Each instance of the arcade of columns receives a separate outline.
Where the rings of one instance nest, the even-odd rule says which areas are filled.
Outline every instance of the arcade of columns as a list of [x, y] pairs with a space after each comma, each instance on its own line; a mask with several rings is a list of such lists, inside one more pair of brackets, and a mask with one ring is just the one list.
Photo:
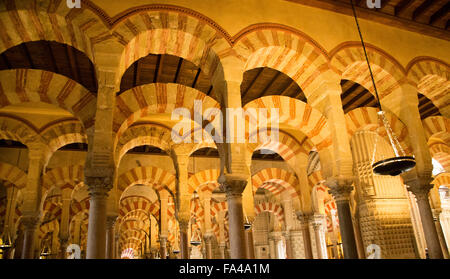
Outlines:
[[[201, 1], [195, 1], [188, 7], [154, 4], [139, 8], [134, 6], [112, 18], [92, 1], [82, 1], [82, 9], [68, 9], [63, 1], [10, 1], [0, 2], [0, 53], [34, 42], [53, 42], [78, 51], [91, 62], [95, 73], [96, 93], [87, 88], [80, 78], [70, 78], [56, 67], [51, 70], [32, 65], [10, 66], [0, 71], [0, 140], [20, 143], [24, 147], [0, 148], [0, 228], [3, 242], [9, 233], [14, 246], [3, 251], [2, 258], [65, 258], [68, 245], [77, 244], [85, 258], [344, 258], [366, 258], [375, 253], [366, 247], [376, 243], [382, 258], [447, 258], [450, 241], [450, 90], [449, 42], [363, 21], [362, 25], [368, 34], [368, 49], [382, 103], [393, 130], [407, 154], [414, 154], [418, 166], [403, 176], [392, 177], [373, 175], [371, 162], [393, 155], [386, 132], [380, 128], [376, 108], [361, 105], [344, 113], [341, 80], [352, 81], [374, 95], [367, 66], [350, 17], [279, 1], [280, 10], [296, 7], [300, 12], [314, 16], [330, 16], [341, 30], [328, 32], [323, 22], [317, 26], [274, 19], [273, 23], [251, 23], [237, 30], [217, 10], [205, 15], [195, 10]], [[174, 143], [170, 129], [177, 123], [169, 117], [175, 108], [185, 107], [192, 112], [195, 98], [202, 100], [202, 114], [213, 108], [278, 108], [280, 116], [278, 140], [268, 139], [252, 143], [248, 140], [252, 131], [246, 131], [247, 143]], [[195, 64], [210, 81], [213, 93], [208, 94], [180, 82], [135, 84], [123, 91], [122, 77], [135, 62], [154, 54], [175, 56]], [[243, 103], [240, 90], [245, 73], [258, 68], [270, 68], [293, 80], [303, 91], [306, 101], [280, 94], [264, 96]], [[427, 97], [440, 114], [421, 119], [418, 92]], [[283, 160], [254, 159], [253, 155], [263, 149], [279, 155]], [[161, 154], [138, 154], [130, 152], [141, 145], [159, 149]], [[393, 29], [405, 40], [388, 44], [386, 38]], [[218, 157], [194, 156], [203, 149], [218, 150]], [[74, 144], [87, 144], [87, 150], [69, 151], [61, 148]], [[204, 123], [197, 123], [192, 115], [192, 127], [206, 131]], [[239, 115], [235, 121], [249, 125], [252, 120]], [[247, 10], [259, 11], [263, 5], [248, 4]], [[396, 47], [415, 45], [400, 55]], [[241, 11], [236, 17], [252, 16]], [[332, 37], [328, 42], [323, 37], [320, 32]], [[30, 52], [31, 59], [42, 54]], [[267, 128], [259, 125], [256, 132]], [[244, 223], [252, 226], [244, 230]]]

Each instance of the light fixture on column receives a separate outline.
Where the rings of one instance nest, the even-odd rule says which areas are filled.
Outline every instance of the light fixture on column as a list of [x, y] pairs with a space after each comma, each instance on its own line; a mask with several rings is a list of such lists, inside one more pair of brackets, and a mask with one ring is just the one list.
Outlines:
[[[193, 246], [199, 246], [201, 244], [200, 237], [200, 236], [197, 229], [195, 229], [191, 239], [190, 244]], [[194, 225], [196, 222], [194, 217], [193, 222]]]
[[375, 162], [374, 161], [376, 151], [376, 147], [377, 143], [375, 143], [372, 164], [372, 168], [374, 173], [380, 175], [387, 175], [396, 176], [409, 170], [413, 168], [416, 164], [415, 160], [413, 156], [407, 156], [400, 144], [394, 132], [393, 132], [382, 108], [370, 63], [368, 57], [365, 45], [360, 28], [356, 13], [356, 10], [354, 5], [353, 0], [350, 0], [355, 20], [366, 60], [376, 96], [377, 104], [379, 108], [378, 116], [384, 127], [395, 155], [395, 157], [388, 158]]
[[49, 245], [48, 246], [48, 241], [45, 241], [44, 246], [40, 254], [41, 257], [45, 259], [46, 258], [51, 255], [51, 251]]

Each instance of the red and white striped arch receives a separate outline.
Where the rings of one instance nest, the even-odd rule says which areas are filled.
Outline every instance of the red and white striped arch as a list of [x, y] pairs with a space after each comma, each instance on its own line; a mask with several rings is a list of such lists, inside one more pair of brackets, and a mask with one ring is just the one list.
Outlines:
[[66, 44], [78, 49], [86, 54], [92, 60], [94, 60], [93, 46], [102, 41], [111, 38], [110, 32], [102, 20], [92, 11], [82, 6], [80, 9], [72, 9], [67, 6], [65, 1], [58, 1], [46, 0], [40, 1], [38, 5], [33, 1], [11, 0], [0, 2], [0, 28], [2, 31], [2, 36], [0, 36], [0, 54], [7, 49], [25, 42], [42, 40], [53, 41]]
[[[363, 50], [360, 43], [352, 42], [348, 42], [337, 47], [330, 52], [331, 59], [330, 66], [344, 79], [353, 81], [368, 89], [373, 94], [375, 94], [369, 71]], [[367, 52], [371, 65], [380, 99], [382, 99], [391, 94], [401, 94], [401, 90], [400, 86], [405, 82], [406, 76], [404, 68], [392, 57], [382, 50], [369, 44], [367, 47]]]
[[[304, 154], [306, 157], [313, 146], [312, 142], [306, 139], [301, 145], [295, 138], [283, 131], [279, 130], [278, 133], [278, 141], [274, 141], [269, 137], [268, 141], [264, 142], [250, 143], [247, 144], [247, 153], [250, 158], [246, 160], [250, 161], [251, 157], [255, 151], [264, 149], [272, 151], [280, 155], [283, 159], [289, 166], [294, 167], [297, 155]], [[249, 136], [246, 135], [247, 141], [249, 143]], [[258, 133], [262, 130], [260, 129], [257, 133]]]
[[[141, 118], [154, 113], [167, 114], [171, 114], [175, 108], [185, 108], [189, 110], [191, 114], [191, 118], [194, 119], [194, 99], [202, 101], [202, 111], [195, 112], [203, 114], [208, 108], [220, 108], [219, 103], [212, 98], [201, 92], [193, 88], [179, 84], [169, 83], [154, 83], [138, 86], [124, 92], [116, 97], [116, 105], [114, 111], [113, 129], [117, 134], [117, 138], [120, 138], [122, 134], [134, 123]], [[204, 115], [205, 120], [209, 115]], [[203, 123], [197, 123], [201, 125]]]
[[198, 192], [199, 188], [207, 184], [216, 185], [218, 185], [217, 179], [219, 178], [220, 174], [220, 169], [207, 169], [209, 170], [205, 170], [198, 172], [188, 178], [188, 194], [192, 194], [196, 191]]
[[90, 198], [88, 197], [85, 198], [79, 201], [73, 200], [72, 199], [71, 208], [71, 216], [74, 216], [82, 212], [83, 212], [88, 215], [89, 214], [90, 202]]
[[41, 70], [29, 69], [18, 69], [14, 70], [4, 70], [0, 72], [0, 108], [5, 106], [31, 102], [42, 102], [52, 104], [68, 111], [78, 118], [83, 124], [86, 129], [93, 126], [95, 117], [96, 107], [96, 97], [81, 85], [65, 76]]
[[[378, 109], [371, 107], [360, 107], [362, 108], [357, 108], [345, 114], [346, 123], [347, 131], [349, 135], [349, 139], [351, 139], [355, 132], [363, 130], [368, 130], [377, 132], [378, 134], [389, 142], [389, 139], [383, 125], [380, 121], [377, 113]], [[390, 125], [400, 144], [404, 150], [406, 154], [412, 154], [412, 147], [409, 140], [407, 127], [402, 122], [399, 118], [392, 113], [388, 112], [385, 112], [385, 115]]]
[[[278, 109], [279, 118], [275, 120], [279, 121], [279, 126], [281, 127], [285, 125], [293, 129], [300, 131], [308, 137], [318, 150], [328, 147], [332, 144], [331, 134], [328, 126], [327, 119], [320, 112], [309, 105], [299, 100], [284, 96], [268, 96], [255, 99], [244, 106], [244, 110], [252, 108], [255, 109], [267, 109], [268, 115], [269, 115], [272, 108]], [[257, 127], [258, 121], [253, 117], [248, 117], [246, 120], [246, 128], [247, 130], [250, 126]], [[245, 131], [249, 133], [253, 133], [253, 131]]]
[[[444, 140], [449, 140], [448, 136], [450, 134], [450, 119], [446, 118], [442, 116], [430, 116], [423, 120], [422, 121], [423, 126], [425, 133], [426, 138], [428, 141], [432, 137], [438, 137], [441, 135], [448, 135], [443, 137], [443, 141]], [[450, 143], [448, 141], [443, 143], [448, 144]]]
[[122, 199], [119, 204], [119, 217], [123, 217], [132, 212], [139, 210], [145, 212], [154, 216], [158, 221], [160, 216], [159, 212], [160, 208], [159, 202], [152, 202], [146, 198], [141, 196], [129, 196]]
[[261, 202], [263, 203], [255, 204], [255, 216], [256, 216], [263, 212], [270, 212], [274, 214], [281, 226], [282, 227], [284, 227], [285, 220], [284, 211], [281, 205], [275, 203], [269, 202]]
[[431, 183], [432, 184], [436, 187], [438, 188], [441, 186], [445, 186], [450, 187], [450, 173], [442, 173], [438, 175]]
[[43, 185], [44, 189], [48, 190], [55, 186], [59, 187], [63, 187], [69, 184], [73, 188], [80, 183], [84, 181], [84, 165], [70, 165], [72, 166], [67, 166], [54, 168], [46, 172], [43, 176]]
[[38, 132], [34, 130], [32, 126], [24, 120], [14, 117], [14, 118], [8, 115], [0, 115], [0, 139], [8, 140], [12, 140], [20, 142], [25, 145], [30, 149], [39, 139]]
[[27, 174], [22, 170], [17, 167], [7, 163], [1, 162], [0, 163], [0, 179], [3, 180], [7, 181], [14, 185], [16, 187], [20, 189], [26, 187], [27, 181]]
[[407, 73], [408, 79], [417, 87], [417, 91], [423, 94], [432, 101], [435, 106], [441, 110], [446, 108], [446, 112], [450, 103], [448, 97], [450, 89], [450, 65], [449, 65], [443, 61], [430, 57], [418, 57], [409, 63], [407, 67], [408, 71]]
[[123, 74], [129, 66], [139, 59], [150, 54], [168, 54], [177, 56], [190, 61], [202, 69], [212, 80], [216, 80], [221, 76], [220, 65], [220, 59], [217, 54], [230, 46], [224, 36], [225, 31], [214, 22], [205, 16], [191, 10], [173, 6], [159, 5], [149, 5], [142, 9], [138, 12], [122, 18], [112, 29], [112, 33], [124, 47], [121, 57], [119, 69], [119, 77]]
[[55, 219], [54, 221], [48, 222], [44, 224], [39, 227], [39, 232], [38, 236], [41, 240], [47, 233], [52, 232], [56, 232], [56, 234], [59, 230], [59, 224], [58, 220]]
[[137, 146], [148, 145], [152, 146], [157, 147], [169, 154], [172, 145], [171, 130], [164, 126], [157, 124], [151, 123], [146, 124], [141, 124], [135, 125], [127, 129], [121, 136], [118, 141], [116, 145], [115, 152], [115, 160], [117, 167], [120, 162], [121, 158], [130, 150]]
[[307, 97], [312, 94], [316, 83], [320, 83], [321, 75], [329, 70], [327, 54], [318, 44], [305, 34], [299, 31], [289, 27], [277, 24], [264, 23], [250, 26], [238, 34], [233, 48], [233, 52], [228, 51], [221, 54], [222, 57], [228, 55], [234, 55], [245, 63], [244, 71], [260, 67], [265, 67], [272, 68], [281, 72], [292, 78], [302, 89]]
[[118, 179], [118, 189], [123, 192], [127, 187], [139, 184], [149, 185], [157, 191], [167, 188], [173, 195], [176, 191], [175, 184], [176, 179], [174, 175], [167, 171], [157, 167], [151, 166], [147, 166], [143, 167], [137, 167], [130, 170], [121, 174]]
[[[300, 194], [299, 184], [298, 180], [295, 174], [280, 168], [266, 168], [254, 174], [251, 179], [253, 188], [253, 194], [255, 194], [258, 188], [262, 188], [266, 189], [270, 191], [275, 195], [279, 194], [284, 191], [295, 201], [293, 202], [299, 201], [299, 192]], [[276, 187], [277, 185], [283, 188]]]

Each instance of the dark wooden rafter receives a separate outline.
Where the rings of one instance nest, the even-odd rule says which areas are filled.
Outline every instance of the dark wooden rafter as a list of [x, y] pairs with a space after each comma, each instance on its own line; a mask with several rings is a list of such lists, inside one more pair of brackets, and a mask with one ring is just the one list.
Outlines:
[[202, 69], [198, 68], [197, 72], [194, 78], [193, 82], [191, 86], [192, 88], [196, 88], [197, 82], [201, 72], [201, 70]]
[[[258, 79], [258, 78], [263, 72], [265, 68], [257, 68], [258, 71], [256, 75], [252, 81], [247, 86], [245, 90], [246, 91], [241, 92], [241, 98], [245, 98], [246, 94], [251, 90], [255, 83]], [[242, 85], [241, 86], [242, 88]]]
[[179, 61], [177, 67], [177, 68], [174, 79], [173, 80], [174, 83], [177, 83], [178, 82], [178, 78], [183, 65], [183, 63], [184, 59], [180, 58], [179, 57]]

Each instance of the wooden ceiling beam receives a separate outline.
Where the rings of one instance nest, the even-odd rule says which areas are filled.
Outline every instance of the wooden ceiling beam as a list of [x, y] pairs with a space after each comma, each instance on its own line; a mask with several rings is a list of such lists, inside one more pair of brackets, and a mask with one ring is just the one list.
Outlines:
[[153, 83], [156, 83], [158, 81], [158, 77], [161, 73], [162, 72], [163, 60], [164, 55], [159, 54], [158, 57], [156, 65], [155, 70], [154, 76]]
[[198, 68], [198, 70], [195, 77], [191, 87], [195, 89], [195, 87], [197, 83], [199, 76], [201, 72], [201, 68]]
[[445, 16], [449, 14], [450, 10], [450, 1], [448, 2], [447, 2], [445, 6], [440, 9], [430, 17], [430, 19], [429, 24], [433, 25], [435, 23], [440, 20], [442, 20]]
[[268, 90], [274, 83], [279, 77], [281, 73], [277, 71], [275, 75], [272, 78], [266, 85], [261, 92], [261, 95], [259, 96], [266, 96], [271, 93], [267, 93]]
[[426, 0], [426, 1], [422, 3], [419, 7], [414, 10], [412, 17], [413, 20], [417, 20], [417, 18], [425, 13], [426, 11], [430, 9], [432, 5], [435, 0]]
[[177, 69], [175, 74], [174, 81], [172, 82], [177, 83], [178, 83], [178, 78], [181, 71], [184, 59], [180, 57], [178, 62]]
[[247, 89], [243, 92], [241, 92], [241, 98], [243, 99], [246, 95], [251, 89], [254, 85], [259, 76], [261, 75], [265, 68], [259, 68], [257, 73], [255, 77], [250, 83]]

